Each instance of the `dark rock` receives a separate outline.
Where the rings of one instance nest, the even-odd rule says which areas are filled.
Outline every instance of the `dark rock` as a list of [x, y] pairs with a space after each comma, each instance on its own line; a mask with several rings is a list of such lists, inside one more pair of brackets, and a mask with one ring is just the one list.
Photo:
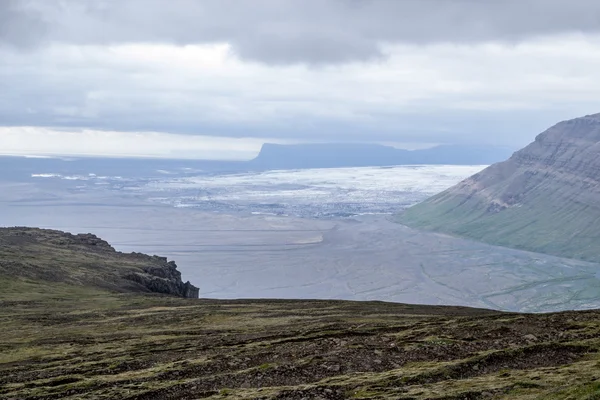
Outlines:
[[[135, 253], [129, 254], [118, 252], [106, 241], [90, 233], [75, 234], [54, 230], [24, 227], [15, 227], [11, 228], [0, 228], [0, 250], [13, 252], [17, 249], [23, 252], [14, 259], [0, 258], [0, 272], [32, 279], [81, 285], [124, 292], [131, 291], [152, 292], [187, 298], [198, 298], [200, 290], [189, 282], [183, 282], [176, 264], [164, 257]], [[38, 254], [47, 254], [53, 257], [42, 258], [43, 263], [36, 258], [29, 257]]]
[[184, 283], [181, 279], [181, 273], [177, 270], [177, 266], [174, 261], [166, 261], [166, 258], [158, 257], [153, 257], [153, 259], [159, 262], [164, 262], [163, 266], [157, 265], [152, 265], [143, 267], [141, 272], [132, 272], [126, 275], [125, 278], [141, 285], [151, 292], [173, 295], [186, 298], [199, 298], [199, 288], [195, 287], [188, 281]]

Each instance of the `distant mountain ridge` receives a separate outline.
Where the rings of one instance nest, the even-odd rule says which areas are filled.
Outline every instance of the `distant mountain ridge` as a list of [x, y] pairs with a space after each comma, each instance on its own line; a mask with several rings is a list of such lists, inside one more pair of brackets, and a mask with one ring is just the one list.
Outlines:
[[399, 221], [408, 225], [472, 238], [494, 244], [592, 261], [600, 261], [600, 113], [558, 123], [536, 137], [535, 141], [504, 162], [493, 165], [453, 187], [407, 210], [399, 216]]
[[67, 175], [86, 175], [90, 173], [100, 175], [128, 177], [134, 175], [161, 176], [160, 171], [186, 171], [193, 175], [199, 172], [230, 173], [279, 169], [355, 167], [403, 165], [417, 164], [460, 165], [488, 165], [505, 159], [511, 155], [513, 150], [501, 147], [444, 145], [428, 149], [410, 151], [376, 144], [347, 144], [342, 143], [285, 145], [265, 143], [256, 158], [248, 161], [232, 161], [173, 159], [127, 158], [78, 157], [56, 158], [28, 158], [20, 156], [0, 156], [0, 179], [8, 181], [20, 181], [31, 178], [32, 174], [49, 173]]
[[416, 150], [407, 150], [376, 144], [346, 143], [313, 143], [288, 145], [265, 143], [258, 156], [246, 164], [255, 169], [292, 169], [379, 166], [418, 164], [481, 165], [494, 163], [507, 158], [512, 154], [512, 150], [500, 147], [486, 146], [442, 145], [426, 149]]

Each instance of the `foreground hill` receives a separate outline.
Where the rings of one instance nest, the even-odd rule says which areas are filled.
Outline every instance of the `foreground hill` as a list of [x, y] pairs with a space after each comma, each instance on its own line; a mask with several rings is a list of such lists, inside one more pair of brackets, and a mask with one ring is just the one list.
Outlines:
[[516, 153], [507, 161], [493, 165], [453, 187], [405, 211], [399, 218], [400, 222], [413, 226], [472, 238], [490, 243], [590, 261], [600, 261], [600, 113], [559, 123], [538, 136], [533, 143]]
[[[436, 399], [440, 400], [479, 399], [596, 399], [600, 398], [600, 312], [594, 311], [538, 315], [513, 314], [457, 307], [418, 306], [375, 302], [245, 300], [229, 301], [188, 299], [145, 293], [134, 285], [129, 293], [120, 285], [107, 287], [105, 278], [95, 288], [89, 276], [91, 270], [130, 269], [133, 258], [151, 260], [151, 256], [134, 256], [113, 252], [104, 241], [89, 235], [76, 236], [45, 231], [21, 229], [30, 235], [23, 240], [15, 239], [14, 231], [1, 230], [3, 265], [18, 262], [27, 267], [27, 275], [3, 268], [0, 272], [0, 399], [149, 399]], [[68, 238], [67, 242], [46, 239], [61, 236]], [[101, 245], [102, 250], [92, 251], [88, 248]]]
[[182, 282], [181, 275], [174, 262], [168, 262], [166, 258], [136, 253], [127, 254], [118, 252], [105, 241], [92, 234], [72, 234], [53, 230], [15, 227], [17, 228], [0, 228], [0, 276], [8, 276], [21, 282], [35, 281], [39, 284], [52, 286], [59, 283], [124, 292], [153, 292], [182, 297], [197, 298], [200, 291], [189, 282]]

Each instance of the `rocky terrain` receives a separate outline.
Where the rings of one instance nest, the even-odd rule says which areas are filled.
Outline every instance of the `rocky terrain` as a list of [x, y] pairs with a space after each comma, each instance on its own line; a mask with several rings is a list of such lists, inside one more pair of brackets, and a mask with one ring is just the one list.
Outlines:
[[507, 161], [493, 165], [453, 187], [409, 209], [399, 216], [399, 221], [408, 225], [472, 238], [490, 243], [590, 261], [600, 261], [600, 117], [600, 113], [559, 123], [536, 137], [534, 142], [516, 153]]
[[441, 400], [488, 399], [591, 400], [600, 398], [600, 311], [528, 315], [459, 307], [422, 306], [375, 302], [315, 301], [307, 300], [202, 300], [152, 293], [148, 287], [126, 277], [130, 273], [159, 277], [172, 275], [175, 266], [158, 257], [115, 252], [109, 244], [92, 235], [72, 235], [54, 231], [20, 228], [0, 230], [0, 313], [0, 399], [23, 400], [80, 399], [385, 399]]
[[126, 254], [118, 252], [105, 241], [92, 234], [80, 234], [76, 235], [54, 230], [18, 227], [14, 228], [0, 228], [0, 274], [25, 280], [30, 279], [49, 285], [60, 283], [112, 290], [122, 292], [153, 292], [188, 298], [197, 298], [200, 290], [188, 282], [184, 283], [175, 263], [163, 257], [151, 256], [139, 253]]

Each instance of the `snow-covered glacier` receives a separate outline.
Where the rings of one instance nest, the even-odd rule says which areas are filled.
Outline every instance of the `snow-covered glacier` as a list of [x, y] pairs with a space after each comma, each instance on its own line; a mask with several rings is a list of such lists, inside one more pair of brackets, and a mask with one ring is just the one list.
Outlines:
[[181, 170], [158, 170], [156, 175], [124, 178], [120, 176], [110, 177], [97, 175], [91, 171], [87, 174], [78, 176], [62, 176], [52, 173], [38, 173], [33, 177], [69, 180], [79, 180], [78, 190], [92, 190], [105, 189], [142, 196], [151, 202], [206, 211], [283, 215], [317, 218], [328, 218], [345, 217], [366, 214], [390, 214], [421, 201], [455, 184], [486, 167], [482, 166], [414, 165], [410, 166], [283, 170], [257, 172], [221, 173]]
[[0, 214], [5, 225], [31, 225], [77, 232], [94, 232], [122, 251], [139, 251], [166, 256], [176, 260], [185, 278], [200, 286], [202, 296], [217, 298], [314, 298], [391, 301], [412, 303], [465, 305], [515, 311], [551, 311], [600, 307], [600, 281], [598, 265], [484, 244], [429, 232], [420, 232], [392, 222], [388, 216], [447, 188], [484, 168], [480, 166], [414, 166], [320, 169], [223, 173], [180, 166], [138, 170], [115, 168], [111, 171], [88, 168], [56, 170], [42, 169], [30, 172], [27, 182], [0, 182]]

